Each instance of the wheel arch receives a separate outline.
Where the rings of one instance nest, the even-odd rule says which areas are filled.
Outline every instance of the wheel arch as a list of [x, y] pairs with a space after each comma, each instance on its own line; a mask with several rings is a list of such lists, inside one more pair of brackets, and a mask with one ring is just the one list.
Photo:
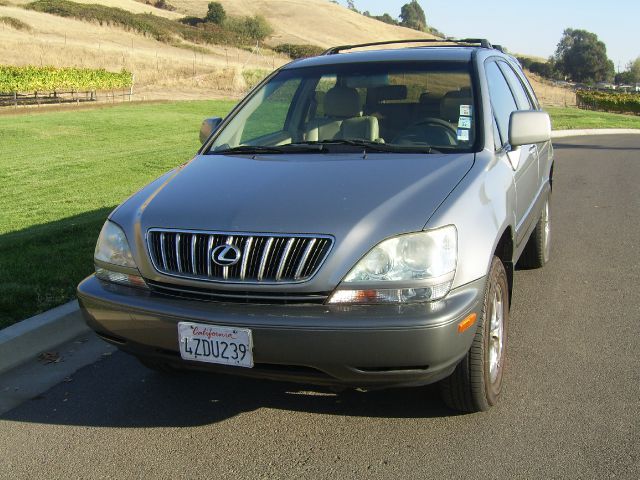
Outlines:
[[513, 230], [510, 225], [504, 229], [502, 234], [500, 237], [494, 250], [494, 255], [500, 259], [504, 266], [507, 276], [509, 295], [509, 305], [511, 305], [511, 300], [513, 287], [514, 267], [513, 254], [514, 256], [514, 247]]

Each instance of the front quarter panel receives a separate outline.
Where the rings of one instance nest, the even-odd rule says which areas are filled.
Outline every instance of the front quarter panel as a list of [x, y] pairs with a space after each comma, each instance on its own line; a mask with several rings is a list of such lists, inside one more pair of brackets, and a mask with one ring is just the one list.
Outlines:
[[425, 225], [425, 229], [436, 228], [449, 224], [456, 225], [458, 236], [458, 257], [456, 273], [452, 288], [459, 287], [486, 275], [499, 240], [505, 230], [514, 225], [515, 190], [511, 166], [507, 164], [506, 160], [497, 158], [494, 153], [485, 150], [477, 154], [475, 165]]

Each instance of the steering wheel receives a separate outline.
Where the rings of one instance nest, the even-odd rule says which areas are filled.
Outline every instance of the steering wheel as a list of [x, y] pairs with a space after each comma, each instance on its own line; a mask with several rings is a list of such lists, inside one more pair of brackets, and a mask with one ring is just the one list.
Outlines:
[[439, 118], [431, 117], [427, 117], [409, 126], [406, 130], [395, 137], [392, 142], [398, 144], [427, 144], [436, 146], [453, 145], [457, 145], [457, 131], [451, 124]]

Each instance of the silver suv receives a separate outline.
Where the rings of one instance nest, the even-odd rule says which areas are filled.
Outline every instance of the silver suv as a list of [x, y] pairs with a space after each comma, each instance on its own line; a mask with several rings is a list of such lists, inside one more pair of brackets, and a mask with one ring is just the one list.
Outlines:
[[318, 57], [295, 61], [275, 71], [238, 104], [225, 119], [206, 119], [201, 130], [203, 146], [192, 160], [156, 179], [115, 209], [103, 227], [95, 251], [96, 273], [79, 284], [78, 295], [87, 323], [101, 336], [155, 369], [197, 369], [308, 383], [369, 389], [439, 382], [445, 403], [462, 411], [486, 410], [497, 402], [502, 386], [514, 264], [540, 267], [549, 260], [550, 198], [553, 168], [550, 123], [516, 60], [484, 40], [468, 39], [362, 51], [373, 44], [337, 47]]

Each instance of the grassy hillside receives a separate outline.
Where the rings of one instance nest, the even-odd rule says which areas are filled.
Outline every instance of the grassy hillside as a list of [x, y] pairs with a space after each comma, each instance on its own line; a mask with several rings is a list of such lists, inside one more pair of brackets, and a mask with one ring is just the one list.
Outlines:
[[[325, 0], [218, 0], [229, 14], [238, 15], [263, 15], [273, 26], [276, 32], [268, 42], [273, 45], [281, 43], [309, 43], [325, 47], [351, 43], [361, 43], [389, 39], [434, 38], [431, 35], [402, 27], [386, 24], [351, 11], [344, 7]], [[170, 0], [171, 4], [176, 6], [178, 10], [193, 15], [204, 15], [209, 0]]]

